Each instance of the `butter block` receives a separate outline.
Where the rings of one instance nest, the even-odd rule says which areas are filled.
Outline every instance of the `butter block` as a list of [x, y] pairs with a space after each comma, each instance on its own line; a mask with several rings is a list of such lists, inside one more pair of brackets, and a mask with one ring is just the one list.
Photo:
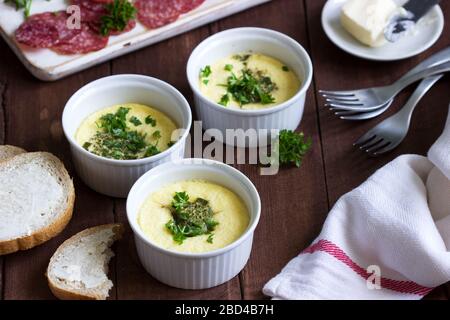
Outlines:
[[387, 42], [384, 37], [384, 30], [390, 19], [398, 9], [397, 4], [392, 0], [348, 0], [343, 6], [341, 13], [341, 23], [345, 29], [359, 41], [362, 43], [371, 47], [378, 47], [383, 45]]

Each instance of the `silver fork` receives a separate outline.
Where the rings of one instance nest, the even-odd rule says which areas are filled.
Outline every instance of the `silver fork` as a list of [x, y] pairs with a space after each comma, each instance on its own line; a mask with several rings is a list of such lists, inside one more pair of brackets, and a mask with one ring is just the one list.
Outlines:
[[326, 91], [320, 90], [319, 92], [327, 101], [326, 106], [336, 110], [346, 110], [360, 112], [372, 111], [384, 107], [388, 101], [394, 98], [405, 86], [428, 76], [448, 71], [450, 70], [450, 47], [447, 47], [426, 59], [420, 63], [392, 85], [381, 87], [368, 88], [359, 90], [337, 91]]
[[422, 81], [402, 109], [392, 116], [384, 120], [356, 141], [354, 144], [367, 153], [372, 156], [377, 156], [392, 150], [398, 146], [403, 141], [407, 134], [410, 125], [412, 113], [419, 102], [422, 98], [443, 75], [434, 75], [424, 79]]
[[391, 85], [382, 87], [378, 87], [349, 91], [332, 92], [330, 91], [319, 91], [327, 100], [326, 106], [334, 109], [356, 111], [372, 111], [380, 108], [395, 97], [398, 93], [408, 86], [417, 81], [430, 76], [450, 71], [450, 62], [449, 62], [433, 67], [403, 78]]
[[[377, 117], [383, 113], [392, 105], [393, 101], [394, 100], [390, 100], [390, 101], [378, 109], [371, 111], [364, 112], [360, 111], [350, 111], [346, 110], [336, 111], [335, 114], [337, 116], [341, 119], [344, 120], [356, 121], [365, 120], [371, 119]], [[335, 110], [331, 109], [329, 109], [333, 111]]]

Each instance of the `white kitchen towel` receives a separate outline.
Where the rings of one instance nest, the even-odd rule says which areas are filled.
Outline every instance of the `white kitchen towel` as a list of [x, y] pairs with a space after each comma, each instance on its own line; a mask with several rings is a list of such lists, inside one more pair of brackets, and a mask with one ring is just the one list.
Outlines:
[[267, 283], [263, 290], [265, 294], [275, 299], [420, 299], [434, 288], [450, 280], [450, 110], [446, 126], [443, 134], [430, 150], [428, 157], [413, 155], [403, 155], [381, 168], [359, 187], [340, 198], [330, 212], [320, 234], [312, 244], [291, 261], [287, 265], [278, 275]]

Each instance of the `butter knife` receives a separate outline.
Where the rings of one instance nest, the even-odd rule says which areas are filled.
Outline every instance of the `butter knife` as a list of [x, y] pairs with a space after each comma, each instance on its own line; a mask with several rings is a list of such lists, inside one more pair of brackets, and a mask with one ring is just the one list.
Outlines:
[[390, 42], [395, 42], [398, 40], [410, 30], [414, 27], [417, 22], [421, 18], [427, 13], [431, 10], [431, 8], [438, 4], [441, 0], [409, 0], [403, 7], [404, 10], [401, 10], [401, 12], [393, 17], [388, 25], [385, 29], [384, 34], [386, 39]]

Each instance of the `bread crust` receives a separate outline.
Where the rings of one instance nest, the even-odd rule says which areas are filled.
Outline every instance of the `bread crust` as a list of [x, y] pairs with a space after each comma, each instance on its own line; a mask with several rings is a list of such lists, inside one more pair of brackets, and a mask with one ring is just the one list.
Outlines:
[[27, 151], [19, 147], [14, 146], [10, 145], [0, 145], [0, 162], [7, 160], [17, 155], [22, 154], [27, 152]]
[[45, 275], [48, 281], [48, 284], [51, 291], [58, 299], [63, 300], [103, 300], [103, 297], [96, 295], [82, 294], [64, 289], [58, 286], [58, 284], [52, 281], [48, 274], [51, 265], [54, 258], [60, 254], [66, 247], [76, 242], [81, 238], [85, 237], [98, 232], [104, 229], [110, 229], [114, 232], [113, 241], [118, 240], [122, 238], [124, 232], [124, 228], [123, 224], [117, 223], [112, 224], [108, 224], [92, 227], [84, 230], [78, 233], [66, 240], [60, 245], [51, 258]]
[[[0, 241], [0, 256], [23, 250], [28, 250], [49, 240], [59, 234], [68, 224], [72, 217], [75, 199], [75, 192], [73, 182], [62, 162], [52, 154], [43, 152], [37, 153], [27, 153], [31, 157], [36, 156], [47, 157], [52, 162], [53, 162], [59, 173], [65, 178], [65, 182], [69, 188], [68, 193], [68, 197], [65, 211], [58, 216], [51, 224], [37, 231], [31, 235], [9, 240]], [[8, 160], [0, 162], [2, 166], [18, 159], [13, 157]]]

